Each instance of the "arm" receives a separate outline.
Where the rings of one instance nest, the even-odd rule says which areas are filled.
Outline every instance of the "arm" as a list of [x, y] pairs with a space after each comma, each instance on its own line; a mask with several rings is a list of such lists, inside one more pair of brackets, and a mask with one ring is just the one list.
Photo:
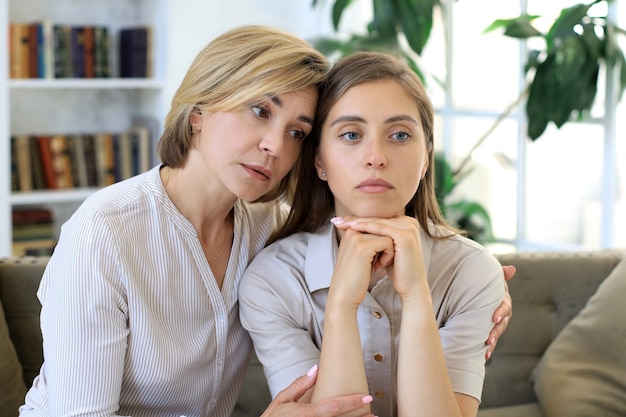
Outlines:
[[[484, 336], [489, 332], [491, 314], [502, 299], [504, 293], [502, 285], [502, 270], [495, 259], [487, 259], [479, 250], [474, 250], [476, 261], [468, 260], [464, 256], [454, 273], [457, 281], [474, 283], [476, 276], [485, 276], [468, 290], [445, 295], [452, 303], [450, 320], [440, 329], [433, 313], [433, 302], [426, 277], [419, 234], [419, 224], [413, 219], [402, 216], [395, 219], [359, 219], [351, 228], [370, 233], [390, 236], [393, 240], [395, 251], [393, 262], [387, 270], [402, 304], [402, 320], [399, 347], [398, 370], [398, 408], [399, 416], [423, 415], [476, 416], [480, 393], [477, 388], [484, 374]], [[478, 295], [488, 286], [487, 297]], [[471, 392], [475, 397], [455, 392]]]
[[[485, 343], [488, 347], [488, 348], [485, 354], [485, 359], [489, 360], [496, 346], [498, 340], [505, 331], [512, 316], [512, 300], [508, 290], [508, 285], [505, 283], [505, 297], [501, 304], [496, 310], [493, 315], [493, 321], [495, 324], [488, 337]], [[516, 272], [516, 268], [511, 265], [503, 266], [504, 277], [507, 282], [512, 279]]]
[[[298, 378], [288, 387], [279, 393], [271, 403], [261, 417], [334, 417], [363, 407], [364, 404], [368, 404], [372, 401], [372, 397], [368, 395], [364, 396], [356, 394], [333, 398], [314, 404], [305, 403], [299, 402], [306, 393], [314, 386], [317, 376], [318, 367], [314, 366], [307, 374]], [[374, 417], [371, 413], [362, 417]]]
[[[342, 395], [358, 392], [367, 392], [368, 386], [356, 315], [358, 307], [364, 298], [369, 286], [374, 262], [379, 253], [393, 254], [393, 246], [389, 238], [346, 230], [342, 238], [325, 309], [324, 335], [322, 343], [320, 365], [320, 375], [311, 400], [315, 402], [337, 395]], [[369, 411], [365, 408], [359, 412]]]
[[128, 334], [123, 297], [115, 277], [112, 249], [107, 245], [109, 233], [100, 217], [90, 214], [77, 217], [64, 227], [62, 236], [46, 271], [38, 294], [42, 302], [41, 325], [44, 343], [45, 364], [42, 370], [47, 381], [49, 415], [76, 415], [87, 411], [111, 416], [117, 414], [126, 350], [126, 338]]

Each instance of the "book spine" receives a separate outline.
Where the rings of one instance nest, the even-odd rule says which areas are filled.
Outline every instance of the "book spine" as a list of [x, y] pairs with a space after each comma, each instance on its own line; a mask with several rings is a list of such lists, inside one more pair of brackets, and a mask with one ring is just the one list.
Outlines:
[[41, 158], [37, 141], [36, 137], [31, 136], [29, 142], [30, 149], [32, 170], [33, 182], [33, 188], [38, 190], [46, 188], [45, 180], [43, 170]]
[[125, 78], [144, 78], [147, 76], [148, 42], [148, 27], [136, 27], [134, 28], [128, 28], [120, 30], [120, 54], [119, 58], [120, 64], [120, 77]]
[[19, 190], [25, 192], [32, 191], [33, 187], [31, 158], [30, 151], [29, 136], [23, 135], [17, 135], [15, 139], [17, 162], [19, 185]]
[[111, 76], [109, 54], [110, 53], [109, 46], [110, 45], [108, 28], [105, 26], [94, 26], [94, 63], [95, 67], [94, 76], [97, 78], [107, 78]]
[[38, 43], [38, 27], [37, 23], [33, 23], [28, 25], [29, 37], [29, 55], [28, 59], [29, 65], [29, 71], [28, 78], [38, 78], [39, 68]]
[[84, 44], [84, 74], [85, 78], [95, 78], [94, 48], [94, 30], [93, 26], [86, 26], [83, 28]]
[[10, 141], [11, 163], [11, 191], [19, 191], [19, 175], [17, 166], [18, 166], [17, 158], [17, 154], [16, 137], [11, 135]]
[[50, 137], [46, 136], [37, 136], [37, 143], [39, 148], [46, 188], [49, 189], [57, 189], [56, 175], [53, 164], [53, 158], [52, 151], [50, 147]]
[[113, 137], [111, 133], [105, 132], [95, 134], [96, 138], [96, 157], [98, 177], [98, 186], [107, 186], [113, 184], [115, 181], [114, 166], [115, 160], [114, 160]]
[[96, 142], [95, 135], [87, 134], [83, 136], [83, 153], [85, 162], [87, 178], [87, 187], [95, 187], [99, 185], [98, 178], [98, 172], [96, 154]]
[[66, 78], [70, 76], [69, 45], [69, 26], [56, 24], [53, 28], [54, 48], [54, 78]]
[[85, 56], [85, 49], [84, 28], [81, 26], [74, 26], [70, 28], [70, 38], [71, 76], [74, 78], [85, 78], [85, 64], [84, 60]]
[[67, 139], [65, 135], [55, 135], [50, 138], [50, 145], [53, 156], [53, 164], [56, 176], [57, 188], [62, 189], [73, 188], [73, 182], [69, 154], [68, 152]]

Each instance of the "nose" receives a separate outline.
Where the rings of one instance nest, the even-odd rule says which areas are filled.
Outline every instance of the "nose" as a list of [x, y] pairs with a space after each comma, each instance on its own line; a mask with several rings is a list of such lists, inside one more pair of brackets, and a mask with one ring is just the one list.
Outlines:
[[284, 140], [282, 131], [274, 130], [270, 130], [263, 135], [261, 140], [259, 143], [259, 147], [262, 153], [275, 157], [280, 156], [284, 144]]
[[377, 141], [371, 141], [370, 147], [367, 147], [366, 162], [367, 166], [373, 168], [384, 168], [387, 164], [387, 160], [384, 151], [383, 146]]

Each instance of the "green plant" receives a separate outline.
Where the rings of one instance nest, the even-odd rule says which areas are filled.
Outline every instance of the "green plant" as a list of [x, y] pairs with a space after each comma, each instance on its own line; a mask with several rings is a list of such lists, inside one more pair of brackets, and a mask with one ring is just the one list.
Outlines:
[[[367, 24], [367, 35], [352, 35], [345, 40], [329, 37], [323, 37], [313, 40], [315, 47], [327, 56], [345, 56], [356, 51], [367, 50], [388, 51], [404, 56], [408, 64], [424, 82], [424, 77], [414, 57], [421, 53], [429, 38], [432, 26], [434, 9], [441, 6], [440, 0], [372, 0], [373, 12], [373, 20]], [[442, 154], [435, 154], [436, 195], [444, 217], [452, 224], [466, 231], [469, 237], [477, 241], [485, 243], [493, 240], [490, 216], [485, 208], [477, 202], [464, 199], [454, 199], [453, 191], [471, 170], [465, 169], [468, 159], [464, 160], [459, 170], [453, 170]], [[334, 29], [338, 31], [342, 15], [352, 0], [335, 0], [332, 6], [332, 21]], [[318, 6], [318, 0], [313, 0], [313, 7]]]
[[533, 22], [540, 16], [534, 15], [524, 15], [511, 19], [498, 19], [485, 32], [504, 28], [504, 35], [519, 39], [542, 38], [545, 44], [544, 50], [533, 49], [529, 52], [525, 69], [528, 76], [528, 88], [523, 91], [524, 96], [527, 91], [526, 112], [528, 123], [528, 135], [533, 141], [541, 136], [551, 121], [559, 128], [572, 118], [580, 120], [587, 117], [596, 97], [599, 71], [604, 67], [619, 74], [618, 89], [620, 98], [626, 86], [626, 62], [623, 51], [619, 47], [617, 36], [626, 32], [612, 23], [607, 16], [598, 16], [590, 14], [590, 9], [603, 2], [606, 6], [614, 0], [596, 0], [588, 4], [579, 4], [563, 9], [548, 31], [544, 34], [534, 27]]

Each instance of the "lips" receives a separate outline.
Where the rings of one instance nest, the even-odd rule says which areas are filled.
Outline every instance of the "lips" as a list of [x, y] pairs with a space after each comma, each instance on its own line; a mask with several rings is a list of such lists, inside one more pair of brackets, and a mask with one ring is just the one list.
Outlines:
[[388, 191], [394, 188], [389, 182], [383, 179], [377, 178], [370, 178], [358, 184], [356, 188], [362, 191], [376, 193]]
[[268, 169], [260, 165], [242, 164], [243, 168], [251, 174], [255, 178], [262, 180], [270, 180], [272, 176], [272, 172]]

